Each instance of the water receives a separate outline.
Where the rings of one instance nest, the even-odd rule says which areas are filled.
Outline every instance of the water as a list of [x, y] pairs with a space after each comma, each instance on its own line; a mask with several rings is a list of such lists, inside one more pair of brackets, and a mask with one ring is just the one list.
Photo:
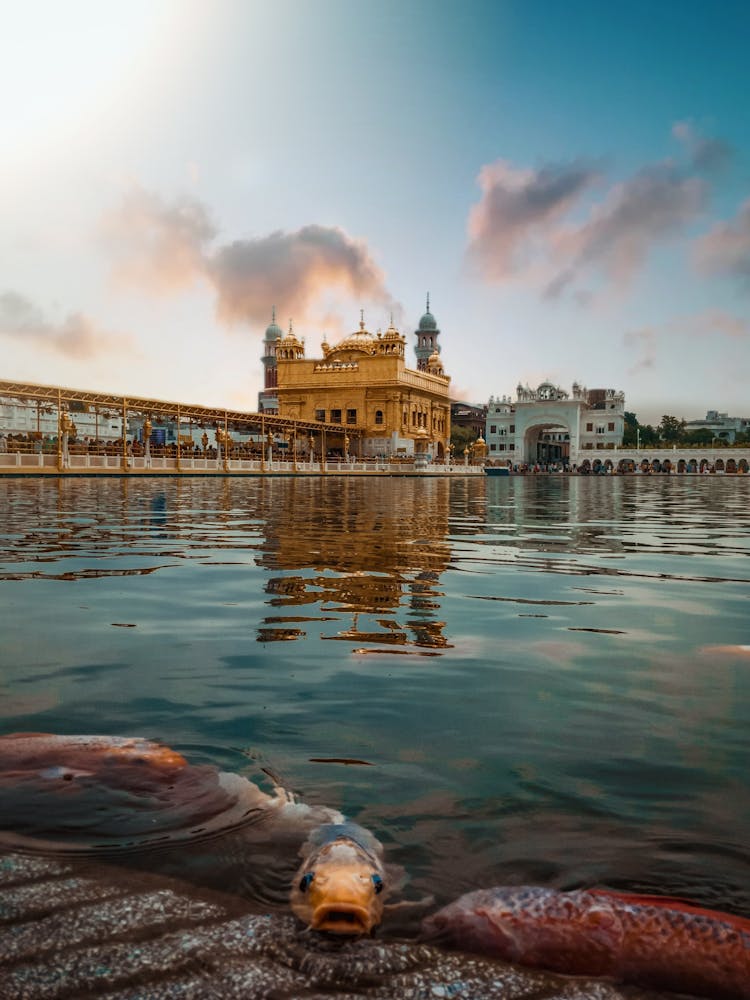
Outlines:
[[747, 779], [750, 742], [750, 479], [692, 477], [604, 478], [529, 477], [505, 479], [4, 480], [0, 485], [0, 714], [0, 730], [134, 734], [160, 739], [191, 758], [266, 781], [264, 767], [310, 802], [335, 806], [374, 831], [410, 876], [409, 895], [432, 893], [440, 903], [476, 887], [527, 882], [565, 888], [593, 886], [687, 896], [707, 905], [750, 915], [750, 798]]

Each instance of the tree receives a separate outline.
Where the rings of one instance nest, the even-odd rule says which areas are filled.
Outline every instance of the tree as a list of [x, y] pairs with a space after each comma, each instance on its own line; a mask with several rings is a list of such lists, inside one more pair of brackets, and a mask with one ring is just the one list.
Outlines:
[[645, 425], [639, 425], [641, 446], [653, 446], [659, 443], [659, 437], [658, 428], [655, 429], [652, 425], [649, 424]]
[[477, 438], [477, 433], [472, 428], [456, 425], [452, 425], [451, 430], [451, 443], [454, 447], [454, 456], [463, 455], [464, 449], [473, 443]]
[[660, 423], [657, 428], [660, 438], [667, 443], [678, 443], [683, 437], [686, 423], [684, 419], [679, 419], [670, 415], [663, 415]]
[[686, 432], [683, 438], [683, 443], [691, 445], [711, 445], [713, 436], [711, 431], [707, 428], [699, 428]]
[[624, 418], [623, 446], [628, 447], [633, 447], [637, 446], [639, 424], [635, 413], [625, 411]]

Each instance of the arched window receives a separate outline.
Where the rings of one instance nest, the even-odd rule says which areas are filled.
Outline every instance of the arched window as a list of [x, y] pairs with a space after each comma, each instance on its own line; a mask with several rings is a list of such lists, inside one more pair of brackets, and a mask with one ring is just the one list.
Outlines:
[[375, 425], [382, 425], [384, 421], [384, 416], [382, 410], [376, 410], [375, 415]]

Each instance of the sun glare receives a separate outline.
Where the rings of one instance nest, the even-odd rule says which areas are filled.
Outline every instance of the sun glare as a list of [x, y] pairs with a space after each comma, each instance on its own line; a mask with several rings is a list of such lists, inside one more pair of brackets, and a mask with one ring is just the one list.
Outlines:
[[144, 75], [155, 70], [155, 52], [169, 51], [167, 29], [178, 16], [184, 25], [193, 9], [192, 4], [154, 3], [147, 0], [131, 0], [127, 3], [102, 3], [95, 0], [70, 0], [66, 3], [42, 2], [6, 5], [0, 50], [0, 107], [4, 128], [4, 138], [11, 152], [23, 148], [44, 146], [52, 137], [59, 137], [112, 98], [143, 81]]

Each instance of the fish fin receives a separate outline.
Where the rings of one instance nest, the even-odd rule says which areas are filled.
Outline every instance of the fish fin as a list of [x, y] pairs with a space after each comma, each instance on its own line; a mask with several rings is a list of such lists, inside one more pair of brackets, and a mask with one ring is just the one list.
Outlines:
[[389, 889], [391, 893], [396, 893], [404, 889], [409, 881], [409, 876], [407, 870], [402, 866], [388, 861], [384, 866], [388, 879]]
[[401, 900], [397, 902], [390, 903], [386, 903], [383, 908], [385, 913], [390, 915], [398, 913], [414, 913], [420, 915], [435, 905], [435, 897], [432, 895], [428, 895], [416, 900]]
[[601, 889], [588, 890], [589, 894], [607, 900], [618, 901], [634, 905], [652, 906], [681, 912], [693, 915], [706, 916], [715, 920], [721, 920], [732, 925], [745, 934], [750, 934], [750, 919], [733, 914], [701, 907], [687, 899], [676, 897], [642, 894], [623, 893]]

